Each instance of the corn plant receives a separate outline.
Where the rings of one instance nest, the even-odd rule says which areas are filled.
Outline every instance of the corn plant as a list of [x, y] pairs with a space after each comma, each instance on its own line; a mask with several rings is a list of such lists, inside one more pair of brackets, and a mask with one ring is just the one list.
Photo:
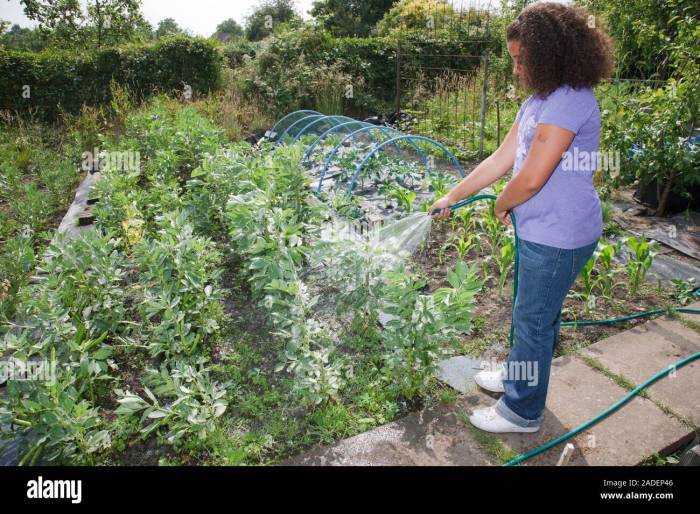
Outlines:
[[460, 237], [453, 237], [448, 245], [452, 247], [456, 250], [459, 261], [460, 260], [461, 262], [473, 246], [475, 237], [474, 234], [469, 234], [466, 238]]
[[462, 208], [457, 210], [456, 215], [461, 222], [463, 227], [467, 231], [471, 231], [475, 230], [476, 226], [476, 220], [473, 216], [474, 212], [471, 208], [467, 207]]
[[412, 212], [412, 206], [416, 197], [416, 193], [396, 184], [391, 184], [385, 188], [386, 197], [395, 199], [400, 207], [407, 213]]
[[462, 261], [474, 244], [474, 234], [469, 234], [469, 236], [465, 239], [461, 237], [454, 238], [452, 245], [457, 252], [457, 258]]
[[584, 303], [586, 313], [589, 313], [595, 306], [596, 302], [596, 298], [594, 291], [597, 282], [595, 276], [595, 267], [599, 257], [599, 252], [595, 252], [589, 259], [580, 271], [579, 276], [583, 285], [583, 291], [578, 295]]
[[616, 268], [614, 259], [620, 249], [619, 243], [615, 244], [608, 244], [600, 242], [596, 251], [600, 267], [598, 274], [597, 282], [600, 288], [600, 295], [606, 298], [611, 298], [613, 289], [617, 285], [615, 282], [615, 275], [619, 272]]
[[636, 237], [630, 237], [626, 239], [628, 247], [632, 250], [628, 256], [626, 265], [629, 281], [629, 291], [631, 295], [635, 296], [638, 292], [641, 285], [648, 271], [652, 264], [655, 253], [643, 235]]
[[496, 256], [499, 275], [498, 280], [498, 285], [499, 295], [502, 295], [504, 288], [514, 257], [514, 243], [512, 239], [507, 238], [500, 247]]
[[488, 241], [494, 253], [501, 245], [501, 241], [505, 234], [505, 230], [501, 223], [495, 215], [494, 205], [492, 202], [483, 213], [478, 222], [482, 231], [486, 233]]

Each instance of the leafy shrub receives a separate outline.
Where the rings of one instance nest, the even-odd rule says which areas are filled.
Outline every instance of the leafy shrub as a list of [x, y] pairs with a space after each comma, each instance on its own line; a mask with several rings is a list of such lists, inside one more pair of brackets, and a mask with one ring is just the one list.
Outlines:
[[237, 38], [229, 42], [223, 47], [223, 51], [225, 62], [230, 68], [236, 68], [244, 64], [246, 58], [254, 58], [259, 45], [255, 43], [242, 38]]
[[[343, 108], [346, 113], [360, 115], [370, 112], [385, 112], [390, 109], [395, 97], [396, 71], [396, 50], [399, 40], [393, 36], [362, 38], [334, 38], [322, 31], [306, 29], [279, 33], [263, 42], [257, 52], [256, 58], [246, 63], [237, 71], [245, 94], [252, 99], [263, 99], [271, 113], [278, 116], [297, 109], [316, 107], [316, 97], [313, 85], [317, 76], [331, 76], [335, 71], [349, 77], [354, 92]], [[426, 67], [435, 66], [430, 61], [434, 55], [445, 55], [456, 56], [443, 58], [440, 66], [464, 68], [464, 58], [460, 55], [477, 55], [486, 47], [497, 45], [496, 41], [467, 41], [462, 38], [426, 32], [418, 32], [400, 36], [402, 68], [409, 70], [417, 66]]]
[[700, 185], [700, 144], [690, 142], [697, 119], [700, 81], [671, 80], [667, 86], [657, 89], [649, 89], [638, 97], [627, 99], [623, 104], [624, 125], [616, 127], [608, 133], [608, 139], [623, 155], [620, 178], [625, 184], [637, 181], [644, 186], [656, 180], [658, 205], [656, 215], [664, 216], [670, 190], [686, 195], [690, 187]]

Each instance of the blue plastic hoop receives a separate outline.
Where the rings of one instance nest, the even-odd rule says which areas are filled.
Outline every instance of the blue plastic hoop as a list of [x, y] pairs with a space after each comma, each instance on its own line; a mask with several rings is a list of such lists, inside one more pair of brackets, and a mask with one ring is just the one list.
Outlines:
[[362, 127], [368, 127], [372, 125], [362, 121], [357, 120], [353, 120], [332, 127], [318, 137], [309, 147], [305, 153], [301, 160], [302, 163], [307, 160], [317, 145], [324, 139], [329, 135], [335, 132], [339, 129], [346, 126], [356, 124]]
[[356, 121], [351, 118], [345, 116], [339, 115], [328, 115], [313, 121], [307, 125], [296, 135], [292, 141], [292, 144], [296, 142], [304, 132], [312, 126], [320, 122], [325, 121], [343, 120], [347, 120]]
[[276, 134], [276, 130], [280, 124], [286, 120], [290, 117], [300, 113], [311, 114], [322, 114], [318, 112], [311, 110], [300, 110], [289, 113], [278, 120], [268, 132], [268, 134]]
[[[316, 193], [321, 192], [322, 183], [330, 163], [340, 147], [349, 139], [354, 139], [355, 135], [365, 131], [369, 131], [374, 129], [379, 130], [386, 135], [386, 130], [397, 134], [401, 134], [398, 130], [384, 126], [372, 125], [370, 126], [361, 128], [349, 134], [338, 143], [332, 150], [324, 162], [324, 163]], [[425, 155], [418, 145], [411, 139], [409, 139], [409, 143], [416, 149], [425, 165], [429, 166], [427, 157]], [[388, 140], [386, 143], [392, 141], [395, 146], [400, 149], [397, 142], [394, 141], [399, 137]], [[381, 147], [386, 146], [382, 142]]]
[[384, 147], [398, 140], [414, 140], [425, 141], [434, 145], [441, 149], [449, 158], [459, 171], [463, 178], [465, 175], [463, 169], [453, 154], [437, 141], [423, 136], [411, 135], [403, 135], [384, 142], [379, 145], [366, 155], [357, 167], [355, 173], [352, 178], [348, 191], [349, 194], [352, 194], [357, 178], [369, 159]]

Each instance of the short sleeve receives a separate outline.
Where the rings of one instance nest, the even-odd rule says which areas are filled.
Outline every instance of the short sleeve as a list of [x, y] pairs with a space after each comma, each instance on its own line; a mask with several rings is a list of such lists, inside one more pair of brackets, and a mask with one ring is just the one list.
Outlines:
[[515, 121], [519, 123], [521, 119], [526, 106], [529, 102], [531, 98], [532, 97], [528, 97], [521, 105], [516, 115]]
[[568, 130], [576, 134], [591, 116], [597, 107], [597, 102], [594, 92], [589, 88], [576, 89], [569, 87], [561, 87], [550, 94], [546, 99], [539, 117], [538, 123], [555, 125]]

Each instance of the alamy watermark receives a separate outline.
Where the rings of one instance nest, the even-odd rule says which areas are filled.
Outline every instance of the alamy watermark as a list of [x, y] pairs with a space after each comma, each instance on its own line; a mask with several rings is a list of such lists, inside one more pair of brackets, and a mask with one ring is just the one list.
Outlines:
[[609, 173], [613, 178], [619, 174], [621, 161], [620, 152], [616, 150], [588, 151], [580, 151], [578, 147], [574, 147], [573, 151], [567, 151], [562, 154], [561, 165], [562, 170], [567, 171], [589, 171], [598, 170]]
[[41, 475], [35, 480], [29, 480], [27, 483], [27, 499], [65, 499], [70, 500], [72, 504], [80, 504], [82, 501], [82, 480], [64, 480], [44, 479]]
[[56, 361], [38, 360], [29, 360], [27, 361], [11, 358], [5, 361], [0, 361], [0, 383], [4, 383], [10, 381], [29, 381], [46, 382], [52, 384], [56, 382]]
[[136, 151], [100, 151], [97, 147], [92, 151], [83, 152], [82, 157], [82, 170], [91, 172], [100, 171], [127, 171], [135, 172], [140, 169], [140, 152]]
[[485, 360], [481, 362], [481, 369], [493, 371], [505, 370], [504, 380], [519, 381], [527, 381], [528, 386], [536, 387], [538, 385], [539, 369], [539, 364], [537, 360], [519, 361], [509, 361], [505, 363], [500, 363], [493, 359], [489, 361]]

